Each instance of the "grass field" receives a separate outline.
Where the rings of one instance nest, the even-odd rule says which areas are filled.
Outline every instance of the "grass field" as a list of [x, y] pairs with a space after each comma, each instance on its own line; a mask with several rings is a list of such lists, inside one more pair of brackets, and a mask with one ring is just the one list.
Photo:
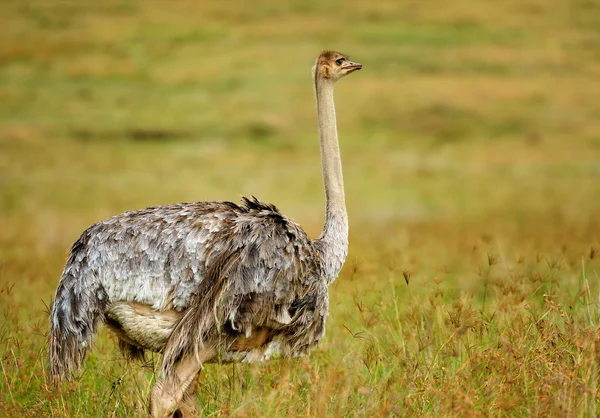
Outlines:
[[0, 416], [144, 416], [155, 364], [128, 364], [116, 350], [113, 336], [102, 329], [80, 378], [57, 389], [46, 384], [47, 305], [51, 302], [70, 245], [88, 225], [117, 213], [147, 206], [193, 200], [237, 200], [248, 194], [273, 203], [317, 237], [323, 221], [324, 204], [310, 67], [320, 49], [342, 50], [365, 67], [341, 82], [335, 91], [350, 221], [350, 252], [344, 269], [330, 290], [330, 313], [326, 339], [309, 358], [252, 365], [208, 366], [200, 379], [199, 410], [209, 416], [597, 416], [600, 397], [600, 4], [596, 0], [479, 2], [474, 0], [281, 2], [111, 1], [92, 3], [52, 0], [6, 1], [0, 7]]

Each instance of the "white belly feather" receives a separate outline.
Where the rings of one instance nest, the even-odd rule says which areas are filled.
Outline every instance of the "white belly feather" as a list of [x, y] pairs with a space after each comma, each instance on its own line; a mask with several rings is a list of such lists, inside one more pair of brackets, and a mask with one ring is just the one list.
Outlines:
[[[118, 337], [133, 345], [156, 352], [162, 352], [174, 329], [184, 313], [173, 310], [161, 311], [155, 310], [151, 306], [134, 302], [116, 302], [109, 305], [107, 312], [107, 324], [112, 331], [116, 333]], [[272, 341], [263, 346], [249, 350], [241, 351], [222, 351], [208, 363], [219, 362], [223, 363], [236, 362], [251, 363], [265, 361], [278, 357], [280, 352], [280, 342]]]

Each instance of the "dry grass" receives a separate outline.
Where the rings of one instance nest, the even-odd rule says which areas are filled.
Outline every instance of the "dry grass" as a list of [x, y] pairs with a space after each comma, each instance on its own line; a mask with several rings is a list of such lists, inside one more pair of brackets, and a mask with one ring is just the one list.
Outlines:
[[143, 416], [154, 365], [125, 364], [107, 332], [101, 332], [80, 379], [55, 390], [45, 384], [47, 311], [70, 244], [91, 223], [126, 210], [170, 202], [229, 199], [252, 194], [275, 203], [314, 236], [320, 231], [323, 204], [310, 67], [318, 49], [341, 49], [364, 64], [364, 70], [339, 84], [337, 99], [351, 229], [350, 254], [344, 270], [331, 289], [331, 312], [326, 339], [310, 358], [260, 365], [208, 366], [203, 377], [198, 401], [204, 414], [216, 416], [597, 416], [600, 349], [600, 206], [600, 101], [600, 9], [594, 1], [576, 0], [563, 4], [534, 0], [494, 3], [429, 1], [259, 2], [250, 7], [241, 2], [124, 2], [117, 0], [94, 5], [60, 1], [4, 2], [0, 4], [0, 318], [0, 416]]

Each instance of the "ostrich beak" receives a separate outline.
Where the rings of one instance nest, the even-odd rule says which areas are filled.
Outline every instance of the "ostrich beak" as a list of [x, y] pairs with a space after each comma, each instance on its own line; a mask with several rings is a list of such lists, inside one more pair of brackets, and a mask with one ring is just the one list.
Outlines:
[[362, 68], [362, 64], [350, 61], [347, 61], [344, 66], [344, 69], [346, 69], [348, 74], [357, 70], [359, 70]]

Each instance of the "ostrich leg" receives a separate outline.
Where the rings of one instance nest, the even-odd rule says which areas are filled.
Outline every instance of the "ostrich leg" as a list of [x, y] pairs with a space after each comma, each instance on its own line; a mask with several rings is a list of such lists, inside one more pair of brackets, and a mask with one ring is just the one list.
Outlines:
[[[208, 348], [200, 351], [198, 357], [192, 354], [180, 359], [176, 364], [172, 373], [168, 376], [158, 381], [153, 388], [151, 393], [150, 408], [150, 413], [152, 418], [170, 418], [178, 410], [177, 406], [184, 398], [188, 389], [195, 390], [195, 381], [198, 374], [202, 368], [202, 364], [213, 358], [216, 354], [215, 348]], [[188, 408], [183, 408], [183, 411], [179, 410], [179, 416], [182, 416]]]

